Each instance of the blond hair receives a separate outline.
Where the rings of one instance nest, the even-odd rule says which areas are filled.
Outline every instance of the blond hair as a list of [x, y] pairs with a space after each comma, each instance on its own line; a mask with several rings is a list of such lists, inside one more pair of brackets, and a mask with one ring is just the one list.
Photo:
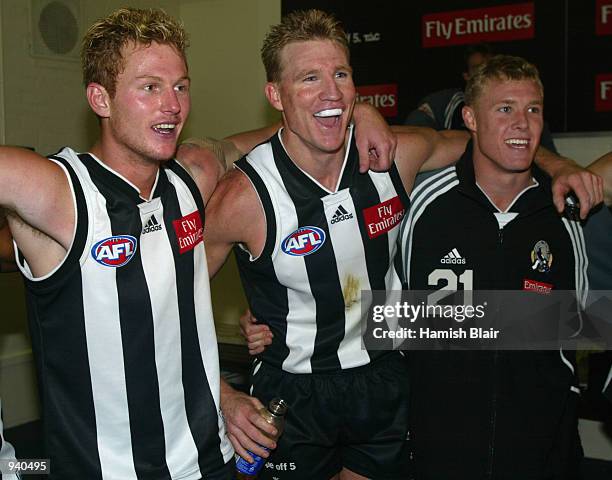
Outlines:
[[285, 16], [280, 23], [272, 27], [266, 36], [261, 51], [261, 57], [266, 71], [267, 81], [276, 82], [280, 80], [282, 67], [281, 62], [281, 51], [286, 45], [295, 42], [314, 40], [329, 40], [337, 43], [346, 53], [348, 60], [349, 56], [349, 48], [346, 34], [338, 20], [330, 14], [316, 9], [293, 12]]
[[181, 23], [170, 16], [160, 9], [148, 9], [122, 8], [115, 11], [108, 16], [95, 22], [87, 31], [82, 42], [81, 59], [82, 63], [83, 79], [85, 86], [93, 82], [98, 83], [105, 87], [112, 97], [115, 93], [117, 75], [124, 69], [124, 59], [121, 51], [123, 47], [129, 43], [148, 46], [153, 42], [173, 46], [186, 62], [186, 56], [185, 51], [188, 46], [188, 36]]
[[531, 80], [536, 82], [543, 96], [543, 86], [539, 76], [538, 69], [532, 64], [520, 57], [505, 55], [495, 55], [482, 64], [478, 66], [468, 81], [465, 90], [465, 103], [468, 105], [474, 105], [482, 93], [485, 83], [493, 79], [502, 81], [511, 80], [517, 81], [524, 80]]

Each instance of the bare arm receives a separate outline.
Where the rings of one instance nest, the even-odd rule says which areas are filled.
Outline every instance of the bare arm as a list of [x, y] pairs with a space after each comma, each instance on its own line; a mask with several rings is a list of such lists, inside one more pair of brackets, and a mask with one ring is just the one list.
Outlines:
[[580, 216], [583, 220], [592, 208], [603, 201], [603, 181], [599, 176], [579, 166], [572, 160], [558, 155], [540, 146], [536, 154], [535, 163], [551, 177], [553, 181], [552, 185], [553, 201], [557, 209], [560, 213], [564, 211], [565, 207], [565, 197], [572, 192], [577, 196], [580, 204]]
[[[231, 170], [222, 178], [211, 198], [206, 210], [205, 242], [209, 269], [209, 273], [212, 277], [223, 264], [231, 248], [234, 243], [243, 243], [257, 256], [262, 250], [266, 232], [263, 210], [252, 186], [246, 176], [238, 170]], [[275, 443], [263, 434], [262, 430], [271, 435], [276, 433], [274, 428], [262, 419], [259, 410], [264, 407], [257, 399], [235, 390], [222, 380], [221, 387], [221, 406], [226, 422], [229, 437], [237, 453], [247, 460], [252, 460], [246, 451], [248, 450], [266, 458], [268, 454], [260, 445], [275, 449]]]
[[[68, 181], [65, 174], [58, 165], [39, 155], [28, 150], [9, 147], [0, 147], [0, 206], [8, 210], [10, 216], [14, 215], [26, 224], [57, 242], [67, 251], [72, 241], [75, 217], [72, 196]], [[20, 239], [15, 235], [18, 243]]]
[[233, 169], [226, 173], [215, 190], [206, 208], [206, 226], [204, 236], [206, 246], [209, 274], [212, 278], [221, 267], [234, 244], [239, 243], [245, 245], [254, 256], [258, 256], [263, 249], [266, 231], [265, 219], [263, 209], [256, 193], [248, 178], [240, 170]]
[[182, 142], [177, 149], [176, 157], [179, 162], [188, 169], [196, 182], [206, 204], [209, 200], [219, 180], [230, 166], [244, 154], [236, 148], [232, 142], [225, 140], [218, 140], [208, 137], [201, 138], [190, 138]]
[[603, 192], [604, 196], [603, 201], [608, 206], [612, 206], [612, 151], [607, 153], [592, 163], [587, 167], [590, 171], [600, 176], [603, 181]]
[[355, 105], [353, 113], [353, 119], [355, 126], [355, 137], [357, 148], [359, 152], [359, 169], [362, 174], [369, 170], [378, 171], [387, 171], [391, 166], [394, 159], [397, 146], [397, 139], [390, 127], [376, 108], [369, 104], [365, 103], [359, 103]]
[[469, 137], [467, 132], [452, 130], [437, 131], [424, 127], [393, 126], [393, 131], [397, 133], [398, 141], [398, 146], [395, 160], [405, 188], [409, 193], [412, 188], [416, 174], [420, 171], [426, 171], [444, 167], [456, 163], [465, 150], [466, 144]]
[[225, 138], [225, 140], [232, 142], [237, 149], [245, 154], [249, 152], [259, 144], [264, 142], [276, 133], [281, 128], [281, 122], [276, 123], [262, 128], [239, 133], [234, 134]]

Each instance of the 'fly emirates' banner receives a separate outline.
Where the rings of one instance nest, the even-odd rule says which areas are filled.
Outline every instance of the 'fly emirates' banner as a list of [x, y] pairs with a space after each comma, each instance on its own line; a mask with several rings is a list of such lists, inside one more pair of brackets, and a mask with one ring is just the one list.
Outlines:
[[506, 41], [535, 38], [535, 16], [533, 3], [523, 3], [484, 8], [436, 13], [424, 15], [422, 19], [422, 46], [425, 48], [486, 42]]

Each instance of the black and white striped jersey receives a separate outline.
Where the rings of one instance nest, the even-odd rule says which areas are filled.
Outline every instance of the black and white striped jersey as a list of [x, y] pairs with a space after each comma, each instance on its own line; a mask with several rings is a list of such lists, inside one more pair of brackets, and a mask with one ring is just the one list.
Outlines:
[[282, 144], [279, 133], [237, 162], [236, 166], [249, 178], [259, 197], [265, 213], [267, 229], [265, 246], [261, 255], [255, 259], [241, 247], [235, 248], [240, 274], [252, 312], [257, 319], [269, 325], [274, 335], [273, 343], [265, 350], [262, 359], [272, 365], [292, 373], [316, 373], [352, 368], [369, 363], [374, 356], [385, 352], [369, 352], [362, 348], [361, 325], [361, 290], [401, 290], [399, 272], [394, 265], [399, 225], [409, 206], [409, 201], [396, 168], [387, 173], [359, 174], [358, 169], [358, 155], [353, 139], [348, 148], [336, 190], [330, 191], [293, 163]]
[[23, 258], [18, 258], [27, 286], [29, 318], [40, 383], [46, 444], [53, 478], [122, 479], [150, 478], [163, 479], [198, 479], [223, 466], [233, 455], [219, 411], [219, 369], [216, 337], [212, 314], [205, 249], [202, 240], [205, 208], [197, 187], [183, 167], [173, 160], [161, 167], [150, 200], [142, 200], [136, 187], [90, 154], [78, 154], [67, 147], [50, 158], [63, 168], [71, 183], [77, 214], [75, 237], [64, 262], [44, 278], [34, 278]]

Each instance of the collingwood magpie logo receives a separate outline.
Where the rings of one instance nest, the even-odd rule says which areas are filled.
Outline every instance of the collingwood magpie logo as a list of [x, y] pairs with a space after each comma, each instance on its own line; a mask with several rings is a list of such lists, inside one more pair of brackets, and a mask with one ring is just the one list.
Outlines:
[[154, 231], [162, 230], [162, 225], [160, 225], [154, 215], [151, 215], [151, 216], [145, 225], [143, 229], [141, 234], [143, 235]]
[[462, 257], [456, 248], [454, 248], [442, 258], [440, 259], [440, 263], [445, 264], [464, 264], [466, 263], [466, 259]]
[[351, 219], [353, 218], [353, 214], [348, 212], [342, 205], [340, 205], [334, 214], [331, 220], [331, 224], [333, 224], [346, 220]]
[[553, 260], [553, 256], [550, 250], [550, 248], [547, 242], [543, 240], [541, 240], [536, 243], [531, 252], [532, 270], [536, 271], [543, 273], [548, 273], [552, 264]]

